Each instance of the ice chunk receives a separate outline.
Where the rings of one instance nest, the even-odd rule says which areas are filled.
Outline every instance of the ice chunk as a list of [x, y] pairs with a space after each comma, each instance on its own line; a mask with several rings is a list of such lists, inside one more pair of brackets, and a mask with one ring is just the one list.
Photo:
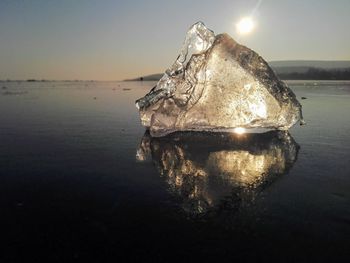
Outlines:
[[251, 132], [273, 129], [287, 130], [299, 121], [303, 124], [301, 105], [294, 94], [285, 83], [279, 80], [266, 62], [256, 53], [250, 49], [237, 43], [228, 34], [220, 34], [215, 36], [213, 32], [205, 27], [203, 23], [199, 22], [192, 26], [188, 32], [182, 49], [176, 61], [165, 73], [154, 88], [144, 97], [136, 101], [136, 105], [139, 110], [142, 124], [149, 129], [152, 136], [162, 136], [175, 131], [233, 131], [236, 127], [244, 128]]
[[140, 161], [152, 160], [161, 175], [166, 181], [173, 193], [181, 198], [184, 210], [191, 214], [204, 213], [220, 205], [224, 198], [233, 194], [236, 199], [231, 206], [238, 207], [253, 201], [256, 196], [276, 179], [284, 174], [286, 174], [296, 161], [299, 147], [287, 131], [271, 131], [263, 134], [255, 134], [235, 135], [227, 133], [212, 133], [196, 132], [174, 133], [160, 138], [152, 137], [146, 132], [137, 151], [136, 158]]
[[185, 76], [185, 72], [190, 73], [185, 70], [189, 61], [193, 55], [199, 55], [205, 53], [212, 45], [215, 39], [214, 33], [210, 30], [208, 30], [202, 22], [198, 22], [191, 27], [187, 33], [184, 43], [179, 55], [174, 63], [171, 67], [167, 69], [165, 73], [156, 86], [143, 98], [139, 99], [136, 103], [136, 107], [141, 110], [143, 110], [160, 100], [160, 99], [167, 98], [173, 95], [178, 85], [181, 85]]

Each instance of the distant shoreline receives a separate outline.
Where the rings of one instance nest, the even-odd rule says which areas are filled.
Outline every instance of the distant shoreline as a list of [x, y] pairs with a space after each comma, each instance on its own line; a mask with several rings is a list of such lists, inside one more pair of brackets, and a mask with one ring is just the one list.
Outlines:
[[[296, 60], [292, 60], [290, 61], [272, 61], [268, 62], [271, 67], [279, 78], [283, 80], [335, 80], [350, 80], [350, 61], [345, 60], [343, 61], [318, 61]], [[0, 79], [0, 82], [53, 82], [57, 81], [64, 82], [92, 82], [103, 81], [107, 82], [128, 81], [158, 81], [162, 77], [164, 73], [158, 73], [149, 75], [141, 76], [130, 79], [118, 80], [85, 80], [75, 79], [59, 80], [39, 78], [17, 79], [7, 79], [3, 75], [4, 79]]]
[[[309, 68], [304, 72], [293, 71], [291, 72], [284, 72], [280, 69], [273, 69], [278, 77], [283, 80], [350, 80], [350, 68], [340, 69], [329, 69], [313, 68]], [[157, 81], [161, 78], [163, 74], [151, 74], [153, 75], [144, 76], [132, 79], [128, 79], [124, 81]]]
[[[46, 80], [45, 82], [49, 83], [52, 82], [84, 82], [82, 83], [89, 82], [138, 82], [142, 82], [138, 79], [131, 79], [127, 80], [81, 80], [77, 81], [71, 80]], [[339, 82], [344, 81], [349, 83], [350, 79], [297, 79], [286, 78], [280, 80], [287, 81], [300, 81], [309, 82], [322, 81]], [[25, 80], [0, 80], [0, 83], [16, 83], [14, 82], [21, 83], [27, 83], [27, 81]], [[160, 80], [158, 79], [145, 79], [142, 81], [147, 82], [157, 82]], [[28, 82], [31, 83], [42, 83], [42, 81], [36, 81], [34, 82]], [[6, 87], [7, 86], [3, 86], [3, 88]]]
[[[286, 60], [279, 61], [273, 61], [267, 62], [274, 71], [279, 78], [283, 80], [346, 80], [350, 80], [350, 60]], [[125, 80], [126, 81], [146, 81], [148, 80], [153, 81], [157, 81], [162, 77], [163, 73], [156, 73], [158, 74], [147, 75]]]

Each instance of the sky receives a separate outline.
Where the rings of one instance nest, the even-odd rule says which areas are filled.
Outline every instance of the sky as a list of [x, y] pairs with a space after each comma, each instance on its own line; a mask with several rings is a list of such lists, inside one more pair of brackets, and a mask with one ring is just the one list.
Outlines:
[[[350, 0], [344, 0], [214, 0], [178, 0], [174, 1], [160, 0], [127, 0], [123, 1], [99, 0], [0, 0], [0, 79], [26, 79], [31, 78], [42, 79], [121, 80], [165, 71], [176, 59], [188, 28], [197, 21], [202, 21], [217, 34], [225, 32], [229, 34], [240, 43], [256, 51], [267, 61], [280, 60], [350, 60]], [[256, 24], [253, 32], [246, 35], [239, 35], [235, 26], [241, 18], [246, 16], [252, 16]]]

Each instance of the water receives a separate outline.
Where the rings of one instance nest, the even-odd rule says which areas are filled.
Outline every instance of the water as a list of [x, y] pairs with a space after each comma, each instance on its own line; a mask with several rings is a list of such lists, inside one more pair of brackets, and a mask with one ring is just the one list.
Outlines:
[[0, 100], [0, 204], [1, 262], [12, 262], [32, 259], [48, 262], [84, 261], [88, 259], [97, 262], [109, 259], [136, 261], [191, 261], [195, 260], [238, 261], [296, 261], [333, 260], [349, 257], [350, 232], [350, 82], [338, 82], [294, 81], [289, 84], [301, 101], [307, 126], [291, 128], [290, 134], [273, 134], [238, 138], [232, 135], [186, 134], [160, 139], [151, 139], [140, 124], [134, 101], [144, 95], [155, 83], [148, 82], [1, 82]]

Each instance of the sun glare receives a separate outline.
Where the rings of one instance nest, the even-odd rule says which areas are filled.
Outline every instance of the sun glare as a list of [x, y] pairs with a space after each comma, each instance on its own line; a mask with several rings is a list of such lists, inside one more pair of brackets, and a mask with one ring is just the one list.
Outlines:
[[254, 28], [254, 23], [251, 17], [245, 17], [240, 20], [236, 26], [239, 33], [242, 34], [247, 34], [251, 32]]
[[238, 127], [234, 128], [233, 132], [240, 135], [245, 133], [246, 131], [246, 129], [242, 127]]

